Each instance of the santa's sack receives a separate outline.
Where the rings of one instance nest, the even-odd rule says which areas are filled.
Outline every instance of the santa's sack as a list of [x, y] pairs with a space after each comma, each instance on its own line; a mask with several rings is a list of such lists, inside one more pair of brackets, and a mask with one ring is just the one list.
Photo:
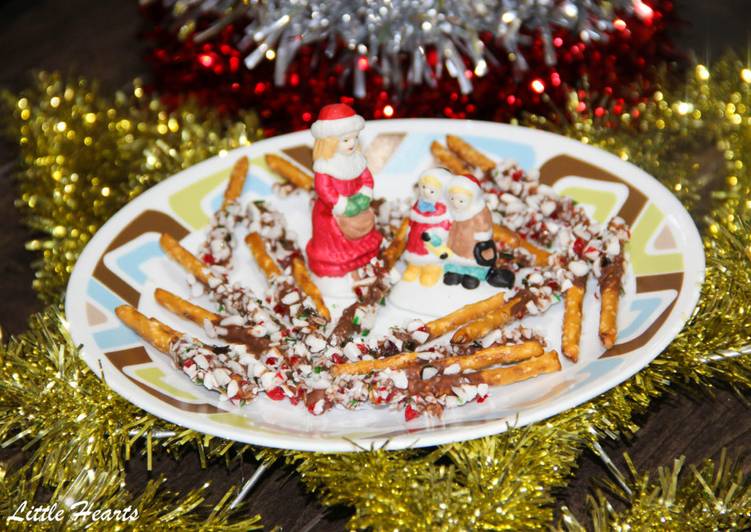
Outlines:
[[349, 240], [356, 240], [365, 236], [371, 232], [375, 226], [375, 216], [372, 208], [368, 208], [353, 216], [335, 216], [337, 223], [345, 237]]

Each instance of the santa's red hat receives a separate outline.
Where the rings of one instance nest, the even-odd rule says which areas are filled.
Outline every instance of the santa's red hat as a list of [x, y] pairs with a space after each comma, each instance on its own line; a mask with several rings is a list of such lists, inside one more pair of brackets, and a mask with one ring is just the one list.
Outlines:
[[312, 124], [311, 131], [313, 135], [316, 139], [342, 135], [361, 131], [364, 126], [364, 120], [361, 116], [357, 115], [351, 107], [345, 104], [330, 104], [323, 107], [319, 113], [318, 120]]
[[447, 188], [450, 190], [456, 187], [471, 192], [475, 197], [481, 193], [481, 185], [478, 178], [470, 174], [465, 174], [463, 175], [454, 175], [450, 181]]

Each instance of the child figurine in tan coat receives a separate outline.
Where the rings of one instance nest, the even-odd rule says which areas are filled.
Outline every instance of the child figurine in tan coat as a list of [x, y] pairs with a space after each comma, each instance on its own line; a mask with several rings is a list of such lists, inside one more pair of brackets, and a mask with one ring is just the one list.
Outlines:
[[467, 289], [477, 288], [482, 280], [486, 280], [494, 287], [508, 287], [505, 272], [495, 271], [494, 266], [497, 255], [495, 244], [492, 239], [493, 229], [492, 216], [485, 203], [483, 191], [477, 178], [471, 175], [456, 175], [448, 182], [448, 205], [452, 220], [446, 244], [450, 251], [445, 261], [443, 282], [447, 285], [461, 285]]

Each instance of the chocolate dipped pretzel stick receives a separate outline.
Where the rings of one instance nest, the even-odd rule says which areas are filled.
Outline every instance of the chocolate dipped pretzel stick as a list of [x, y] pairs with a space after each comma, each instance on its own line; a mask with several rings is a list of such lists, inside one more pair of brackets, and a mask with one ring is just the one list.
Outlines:
[[235, 353], [229, 347], [207, 345], [180, 332], [174, 330], [155, 318], [148, 318], [130, 305], [123, 305], [116, 308], [116, 315], [130, 328], [154, 347], [171, 358], [174, 364], [190, 377], [193, 382], [202, 385], [208, 389], [218, 391], [226, 398], [237, 404], [243, 404], [253, 399], [257, 395], [258, 385], [248, 374], [248, 370], [240, 362], [243, 358], [243, 352]]
[[155, 301], [167, 310], [204, 328], [209, 336], [220, 338], [226, 342], [245, 345], [250, 353], [258, 355], [270, 347], [271, 343], [269, 337], [258, 334], [263, 332], [252, 326], [244, 325], [237, 315], [222, 316], [190, 302], [164, 289], [157, 288], [154, 293]]
[[182, 267], [197, 280], [202, 284], [208, 285], [209, 275], [205, 265], [182, 246], [175, 238], [168, 234], [163, 233], [160, 238], [159, 242], [161, 247], [165, 253]]
[[421, 394], [430, 393], [436, 396], [448, 395], [453, 393], [455, 387], [465, 384], [477, 385], [484, 384], [489, 386], [500, 385], [507, 385], [519, 382], [547, 373], [558, 371], [562, 368], [556, 351], [548, 351], [541, 355], [522, 361], [515, 365], [469, 373], [460, 373], [449, 375], [439, 375], [426, 380], [419, 380], [411, 383], [411, 390]]
[[498, 224], [493, 224], [493, 239], [497, 242], [505, 244], [513, 248], [522, 248], [529, 252], [535, 258], [535, 265], [542, 266], [547, 265], [550, 253], [536, 246], [520, 236], [518, 233]]
[[471, 173], [471, 171], [469, 167], [451, 151], [437, 141], [434, 141], [430, 147], [431, 152], [441, 165], [445, 167], [454, 174], [459, 175], [463, 175]]
[[602, 274], [600, 278], [600, 288], [601, 304], [599, 328], [599, 335], [603, 345], [608, 349], [614, 346], [617, 336], [617, 316], [622, 279], [624, 271], [624, 259], [622, 253], [617, 256], [608, 264], [602, 268]]
[[171, 312], [196, 324], [202, 326], [205, 320], [213, 324], [217, 324], [221, 321], [222, 316], [190, 302], [180, 297], [173, 293], [158, 287], [154, 292], [154, 297], [158, 304]]
[[262, 202], [252, 204], [252, 209], [258, 212], [254, 223], [258, 229], [258, 233], [263, 240], [272, 257], [281, 269], [285, 271], [289, 268], [292, 276], [299, 289], [312, 300], [319, 315], [327, 321], [331, 321], [331, 315], [320, 291], [313, 281], [304, 259], [304, 255], [295, 240], [289, 236], [284, 219], [282, 214]]
[[228, 313], [240, 315], [245, 322], [253, 325], [262, 324], [269, 334], [281, 335], [283, 327], [272, 311], [265, 308], [261, 301], [257, 299], [250, 289], [236, 285], [231, 285], [225, 274], [216, 274], [212, 271], [225, 269], [220, 266], [209, 267], [203, 264], [170, 235], [163, 233], [160, 239], [160, 244], [167, 255], [180, 265], [204, 287], [215, 302], [227, 309]]
[[446, 135], [446, 143], [449, 149], [465, 162], [470, 165], [479, 168], [484, 174], [496, 167], [495, 162], [490, 159], [460, 137], [453, 135]]
[[233, 231], [235, 227], [242, 218], [242, 210], [238, 200], [244, 186], [249, 165], [248, 158], [244, 156], [237, 160], [232, 169], [224, 194], [223, 202], [219, 209], [214, 213], [204, 241], [199, 248], [198, 257], [207, 265], [227, 265], [231, 262], [235, 242]]
[[431, 338], [436, 338], [464, 324], [475, 320], [482, 317], [502, 306], [505, 302], [505, 295], [502, 291], [495, 295], [475, 303], [466, 305], [455, 311], [447, 315], [429, 322], [424, 325]]
[[247, 156], [243, 156], [237, 160], [231, 172], [227, 186], [225, 190], [223, 201], [222, 208], [226, 208], [231, 203], [237, 201], [241, 194], [245, 183], [246, 177], [249, 167], [249, 161]]
[[121, 305], [116, 308], [115, 312], [118, 318], [127, 326], [142, 338], [161, 352], [165, 354], [170, 354], [170, 345], [181, 337], [181, 333], [173, 329], [156, 319], [147, 317], [130, 305]]
[[282, 274], [282, 271], [266, 250], [264, 242], [261, 236], [257, 232], [252, 232], [245, 237], [245, 241], [249, 248], [256, 262], [259, 266], [266, 277], [270, 281]]
[[284, 158], [275, 154], [265, 154], [265, 161], [269, 168], [290, 183], [299, 188], [308, 191], [313, 190], [313, 178], [307, 173], [291, 162]]
[[498, 328], [506, 324], [513, 319], [520, 319], [527, 313], [526, 308], [527, 302], [533, 300], [531, 295], [528, 291], [523, 290], [502, 306], [488, 313], [483, 317], [468, 323], [456, 331], [451, 339], [451, 343], [466, 343], [483, 337], [493, 330]]
[[373, 360], [365, 360], [333, 366], [331, 371], [334, 376], [349, 374], [362, 374], [385, 369], [401, 369], [411, 366], [429, 365], [436, 367], [447, 367], [457, 363], [461, 370], [483, 368], [498, 364], [505, 364], [522, 360], [543, 354], [544, 350], [543, 346], [537, 341], [529, 341], [516, 344], [498, 345], [479, 350], [469, 355], [452, 356], [428, 361], [422, 360], [420, 352], [410, 352]]
[[383, 250], [382, 255], [384, 263], [384, 269], [387, 271], [391, 270], [404, 252], [406, 247], [409, 230], [409, 218], [405, 217], [401, 223], [394, 237], [387, 248]]
[[564, 299], [564, 310], [562, 334], [562, 351], [565, 356], [574, 362], [577, 362], [580, 352], [580, 340], [582, 324], [582, 305], [586, 287], [586, 277], [576, 277], [573, 282], [572, 286], [565, 292]]
[[327, 321], [331, 321], [331, 315], [329, 310], [326, 305], [322, 295], [319, 289], [312, 279], [309, 271], [304, 261], [299, 255], [292, 259], [292, 274], [298, 286], [314, 303], [319, 314]]

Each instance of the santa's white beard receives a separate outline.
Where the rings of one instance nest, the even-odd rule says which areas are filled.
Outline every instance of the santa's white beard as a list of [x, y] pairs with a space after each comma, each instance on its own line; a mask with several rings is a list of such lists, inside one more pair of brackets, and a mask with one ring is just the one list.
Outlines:
[[367, 162], [365, 158], [358, 150], [350, 154], [337, 153], [332, 157], [328, 159], [319, 159], [315, 161], [313, 167], [316, 172], [327, 174], [337, 179], [344, 180], [349, 180], [354, 179], [360, 176], [367, 166]]

